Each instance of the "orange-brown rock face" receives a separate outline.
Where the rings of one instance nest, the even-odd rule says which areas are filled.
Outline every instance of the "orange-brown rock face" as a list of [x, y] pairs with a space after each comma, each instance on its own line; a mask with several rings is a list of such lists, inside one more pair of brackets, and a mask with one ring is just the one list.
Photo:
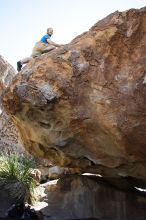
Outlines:
[[116, 12], [95, 24], [89, 31], [79, 36], [70, 43], [47, 54], [44, 54], [30, 62], [20, 73], [7, 90], [3, 100], [3, 104], [7, 112], [11, 115], [21, 134], [22, 139], [26, 149], [30, 152], [38, 156], [51, 160], [54, 164], [66, 167], [77, 167], [88, 172], [100, 173], [104, 176], [131, 176], [141, 178], [146, 180], [146, 75], [146, 8], [139, 10], [131, 10], [124, 12]]

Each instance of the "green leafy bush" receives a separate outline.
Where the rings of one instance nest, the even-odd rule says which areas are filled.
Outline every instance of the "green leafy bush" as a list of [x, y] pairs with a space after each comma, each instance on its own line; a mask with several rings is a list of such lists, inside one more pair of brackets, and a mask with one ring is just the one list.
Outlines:
[[0, 186], [3, 186], [5, 190], [8, 190], [11, 196], [18, 201], [22, 201], [27, 202], [31, 205], [34, 201], [34, 190], [36, 186], [36, 182], [31, 176], [29, 170], [36, 167], [36, 164], [34, 160], [26, 157], [22, 155], [13, 154], [7, 155], [9, 154], [2, 154], [4, 155], [0, 155]]

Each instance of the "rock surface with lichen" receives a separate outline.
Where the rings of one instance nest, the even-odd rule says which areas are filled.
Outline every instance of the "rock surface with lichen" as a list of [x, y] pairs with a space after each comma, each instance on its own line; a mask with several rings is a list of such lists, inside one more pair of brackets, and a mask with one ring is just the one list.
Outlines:
[[1, 103], [1, 98], [2, 94], [4, 91], [8, 86], [14, 77], [15, 77], [16, 73], [15, 69], [1, 56], [0, 57], [0, 152], [15, 152], [24, 153], [25, 151], [25, 150], [22, 145], [21, 140], [19, 133], [17, 129], [14, 125], [12, 120], [5, 111], [3, 111]]
[[34, 59], [28, 64], [23, 69], [15, 78], [6, 91], [3, 100], [3, 104], [6, 111], [12, 118], [20, 133], [25, 148], [31, 153], [39, 157], [48, 159], [54, 164], [63, 167], [75, 167], [87, 172], [97, 173], [107, 178], [114, 177], [124, 177], [129, 176], [146, 181], [146, 140], [145, 136], [146, 130], [146, 7], [139, 10], [133, 9], [123, 12], [117, 11], [98, 22], [87, 32], [83, 33], [68, 44], [48, 53]]

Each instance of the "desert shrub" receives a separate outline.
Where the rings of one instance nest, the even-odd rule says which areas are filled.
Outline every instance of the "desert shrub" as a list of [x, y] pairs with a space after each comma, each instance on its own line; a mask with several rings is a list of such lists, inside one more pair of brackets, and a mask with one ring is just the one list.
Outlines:
[[22, 201], [27, 202], [30, 204], [32, 204], [35, 198], [34, 197], [34, 190], [36, 186], [36, 182], [31, 176], [29, 170], [32, 168], [36, 168], [36, 162], [32, 159], [26, 157], [22, 155], [12, 154], [4, 154], [0, 155], [0, 186], [3, 186], [5, 190], [8, 190], [11, 196], [18, 201]]

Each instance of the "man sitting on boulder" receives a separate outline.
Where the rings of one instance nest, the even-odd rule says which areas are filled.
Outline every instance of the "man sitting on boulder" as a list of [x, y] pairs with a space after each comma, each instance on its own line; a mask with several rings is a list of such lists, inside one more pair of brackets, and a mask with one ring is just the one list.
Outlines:
[[36, 57], [42, 54], [50, 51], [58, 47], [63, 46], [61, 45], [56, 43], [50, 40], [51, 37], [53, 33], [53, 28], [48, 28], [47, 30], [47, 34], [42, 37], [39, 42], [36, 43], [32, 51], [32, 53], [30, 57], [27, 57], [17, 62], [17, 68], [18, 72], [20, 71], [23, 65], [24, 64], [28, 63], [31, 59]]

